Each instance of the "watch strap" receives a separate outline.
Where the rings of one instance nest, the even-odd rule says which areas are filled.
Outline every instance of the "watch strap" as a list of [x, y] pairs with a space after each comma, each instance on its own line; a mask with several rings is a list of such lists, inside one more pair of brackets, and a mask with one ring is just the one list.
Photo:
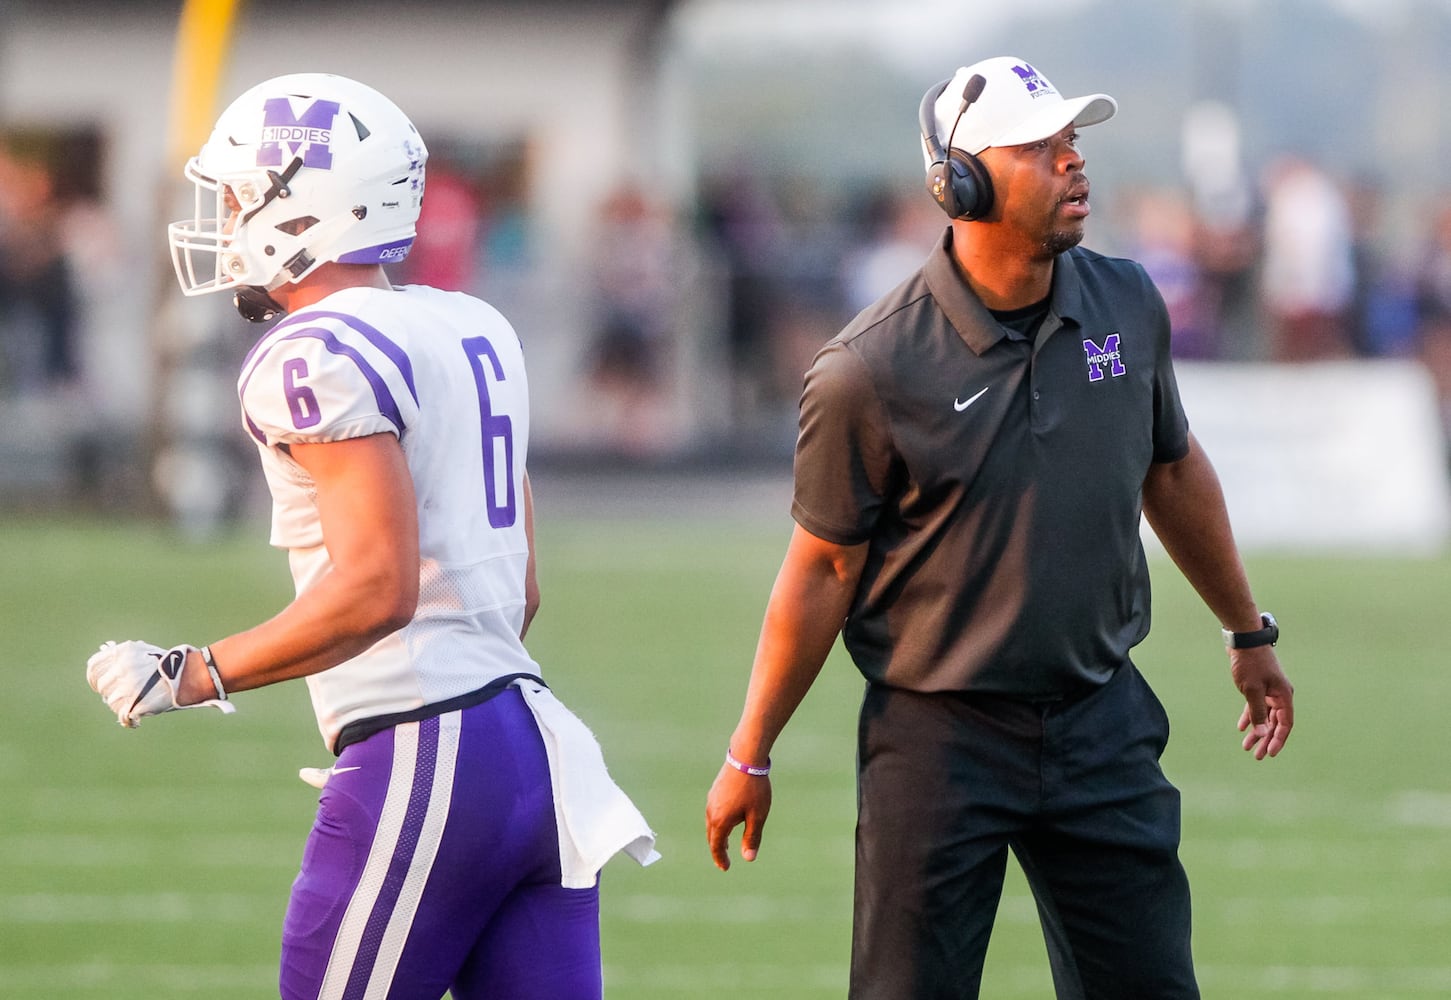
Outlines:
[[1268, 613], [1261, 613], [1262, 629], [1245, 632], [1236, 632], [1226, 629], [1221, 629], [1225, 644], [1227, 649], [1244, 649], [1276, 644], [1279, 637], [1279, 626], [1274, 616]]

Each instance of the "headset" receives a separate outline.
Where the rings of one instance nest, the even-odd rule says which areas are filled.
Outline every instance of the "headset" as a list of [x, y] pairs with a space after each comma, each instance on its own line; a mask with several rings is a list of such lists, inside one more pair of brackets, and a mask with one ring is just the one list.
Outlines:
[[972, 220], [981, 218], [991, 209], [994, 197], [991, 179], [987, 169], [976, 156], [951, 146], [951, 142], [967, 108], [979, 98], [986, 84], [985, 77], [977, 73], [968, 80], [945, 148], [935, 132], [935, 103], [953, 81], [949, 78], [931, 88], [924, 97], [919, 108], [919, 122], [923, 139], [932, 162], [927, 172], [926, 183], [928, 191], [943, 210], [953, 219]]

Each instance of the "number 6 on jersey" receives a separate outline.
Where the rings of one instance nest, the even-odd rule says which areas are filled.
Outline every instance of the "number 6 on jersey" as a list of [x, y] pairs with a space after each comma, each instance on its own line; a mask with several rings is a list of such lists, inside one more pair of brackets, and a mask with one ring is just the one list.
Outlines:
[[[514, 446], [511, 419], [506, 415], [492, 413], [488, 378], [482, 361], [487, 357], [495, 380], [503, 381], [504, 372], [496, 351], [485, 336], [464, 339], [461, 344], [470, 358], [479, 398], [482, 440], [482, 455], [486, 502], [490, 525], [496, 529], [514, 525], [517, 515], [513, 479], [513, 464]], [[504, 486], [504, 502], [499, 504], [496, 495], [500, 478], [496, 464], [498, 439], [502, 441], [504, 464], [502, 479]]]

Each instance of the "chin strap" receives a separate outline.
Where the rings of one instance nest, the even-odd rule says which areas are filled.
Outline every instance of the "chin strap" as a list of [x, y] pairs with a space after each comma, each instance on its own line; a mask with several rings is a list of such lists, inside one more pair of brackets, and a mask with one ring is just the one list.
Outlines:
[[[234, 304], [241, 316], [250, 322], [258, 323], [267, 322], [285, 314], [285, 310], [268, 294], [267, 289], [257, 286], [240, 286], [234, 294]], [[304, 164], [301, 156], [295, 156], [282, 172], [266, 171], [271, 183], [255, 208], [241, 217], [240, 224], [245, 224], [276, 198], [286, 199], [290, 196], [290, 182]], [[296, 266], [300, 258], [306, 257], [306, 251], [301, 251], [287, 264], [295, 279], [311, 262], [311, 258], [307, 257], [306, 263], [300, 267]]]
[[285, 309], [272, 298], [264, 288], [257, 286], [239, 286], [234, 294], [234, 304], [242, 317], [250, 322], [258, 323], [269, 322], [285, 313]]

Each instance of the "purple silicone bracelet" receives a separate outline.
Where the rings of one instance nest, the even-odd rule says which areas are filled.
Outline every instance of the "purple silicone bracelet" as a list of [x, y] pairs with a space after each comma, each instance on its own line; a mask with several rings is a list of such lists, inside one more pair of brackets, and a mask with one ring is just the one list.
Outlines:
[[752, 776], [764, 777], [770, 773], [771, 767], [769, 756], [764, 766], [751, 765], [743, 762], [736, 758], [728, 747], [725, 757], [727, 765], [745, 774]]

